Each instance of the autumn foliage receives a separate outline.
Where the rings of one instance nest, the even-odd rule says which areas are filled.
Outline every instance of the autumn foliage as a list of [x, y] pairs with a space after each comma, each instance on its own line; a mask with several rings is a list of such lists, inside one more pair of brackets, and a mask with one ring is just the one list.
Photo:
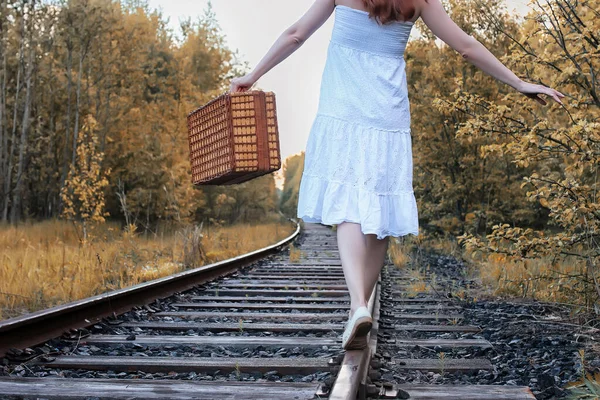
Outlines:
[[78, 140], [76, 151], [76, 162], [71, 164], [67, 178], [61, 192], [61, 198], [64, 204], [62, 216], [66, 218], [82, 224], [83, 242], [87, 242], [88, 223], [104, 222], [107, 214], [104, 210], [105, 203], [104, 194], [104, 189], [108, 184], [107, 176], [111, 170], [101, 171], [103, 155], [98, 148], [98, 139], [95, 131], [96, 127], [96, 122], [92, 116], [88, 116]]
[[[592, 311], [600, 293], [600, 206], [598, 190], [598, 169], [600, 165], [600, 15], [599, 0], [576, 2], [557, 0], [532, 3], [533, 11], [523, 19], [507, 11], [503, 2], [496, 0], [448, 0], [443, 4], [453, 20], [466, 32], [480, 41], [506, 65], [524, 80], [553, 87], [565, 94], [564, 107], [548, 99], [548, 105], [543, 106], [487, 75], [466, 61], [454, 50], [438, 40], [419, 19], [405, 53], [411, 108], [414, 166], [414, 187], [419, 209], [420, 230], [427, 238], [427, 243], [446, 243], [444, 251], [462, 250], [462, 255], [479, 266], [481, 280], [498, 294], [535, 297], [542, 300], [561, 301], [587, 305]], [[282, 199], [288, 212], [295, 211], [300, 174], [297, 170], [305, 160], [302, 154], [288, 160], [286, 166], [286, 187]]]
[[[229, 88], [230, 78], [244, 73], [247, 68], [226, 44], [210, 4], [198, 19], [183, 21], [177, 33], [170, 30], [163, 15], [149, 9], [145, 1], [118, 0], [0, 0], [0, 194], [0, 220], [15, 223], [59, 217], [74, 217], [82, 222], [89, 215], [91, 204], [74, 207], [73, 200], [90, 191], [96, 191], [89, 199], [103, 197], [103, 212], [96, 211], [96, 215], [132, 223], [145, 231], [155, 231], [158, 223], [168, 221], [180, 226], [192, 223], [245, 223], [268, 220], [276, 209], [277, 194], [272, 174], [235, 187], [194, 188], [191, 182], [186, 120], [187, 114]], [[82, 180], [81, 151], [80, 137], [86, 136], [86, 123], [94, 119], [94, 154], [103, 156], [95, 162], [96, 172], [107, 180], [98, 179], [95, 187]], [[127, 198], [127, 208], [123, 210], [122, 196]]]
[[[279, 210], [294, 217], [304, 159], [302, 154], [286, 159], [284, 170], [286, 181], [279, 201], [272, 175], [231, 187], [194, 188], [190, 183], [185, 115], [226, 89], [231, 78], [244, 70], [235, 53], [228, 49], [210, 8], [200, 20], [183, 22], [179, 38], [167, 28], [162, 16], [149, 10], [144, 2], [105, 0], [32, 1], [0, 0], [0, 220], [16, 222], [64, 216], [80, 221], [105, 214], [151, 232], [160, 220], [182, 224], [205, 221], [205, 227], [264, 219]], [[600, 293], [600, 207], [598, 197], [598, 168], [600, 164], [600, 0], [533, 0], [533, 11], [523, 20], [506, 11], [501, 0], [448, 0], [443, 3], [455, 23], [487, 47], [522, 79], [551, 86], [566, 94], [563, 106], [551, 102], [545, 107], [487, 76], [434, 37], [420, 20], [405, 52], [411, 106], [415, 188], [422, 232], [449, 241], [458, 239], [466, 255], [483, 265], [484, 278], [506, 293], [577, 302], [593, 307]], [[79, 160], [86, 154], [89, 159], [88, 168]]]
[[566, 94], [564, 107], [553, 102], [544, 107], [504, 85], [497, 83], [460, 59], [448, 46], [437, 47], [429, 37], [412, 42], [409, 48], [416, 134], [417, 174], [416, 180], [424, 223], [435, 231], [453, 233], [480, 262], [497, 253], [505, 267], [517, 263], [523, 279], [505, 278], [517, 282], [522, 294], [537, 296], [535, 291], [559, 293], [558, 298], [594, 305], [600, 293], [600, 203], [598, 197], [598, 169], [600, 165], [600, 102], [599, 98], [600, 48], [600, 3], [596, 0], [577, 2], [558, 0], [533, 3], [533, 11], [522, 21], [514, 20], [496, 1], [448, 2], [452, 17], [466, 30], [478, 38], [522, 79], [556, 88]]

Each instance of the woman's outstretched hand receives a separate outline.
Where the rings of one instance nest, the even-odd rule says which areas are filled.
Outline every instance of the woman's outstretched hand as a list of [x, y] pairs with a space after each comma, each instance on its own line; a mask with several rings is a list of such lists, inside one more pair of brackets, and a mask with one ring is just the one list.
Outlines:
[[246, 76], [233, 78], [231, 82], [230, 92], [242, 92], [247, 91], [253, 86], [256, 81], [249, 73]]
[[548, 103], [538, 95], [540, 94], [545, 94], [551, 97], [560, 104], [563, 104], [560, 99], [565, 95], [556, 90], [542, 85], [529, 83], [527, 82], [522, 82], [521, 86], [519, 87], [518, 91], [522, 93], [528, 97], [533, 99], [544, 105]]

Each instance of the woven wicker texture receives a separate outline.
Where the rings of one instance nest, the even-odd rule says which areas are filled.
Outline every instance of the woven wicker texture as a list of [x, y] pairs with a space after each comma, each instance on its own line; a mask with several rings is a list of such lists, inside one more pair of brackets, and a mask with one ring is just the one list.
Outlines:
[[241, 183], [277, 170], [281, 168], [281, 161], [275, 97], [274, 92], [254, 91], [227, 93], [221, 95], [188, 115], [188, 126], [192, 182], [197, 185], [223, 185]]

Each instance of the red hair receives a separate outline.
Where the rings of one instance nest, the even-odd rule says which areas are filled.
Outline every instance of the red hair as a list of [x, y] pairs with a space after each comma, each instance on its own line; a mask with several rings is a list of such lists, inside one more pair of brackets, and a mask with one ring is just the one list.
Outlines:
[[386, 24], [395, 21], [407, 21], [414, 17], [415, 11], [415, 0], [362, 0], [369, 13], [369, 18], [376, 18], [380, 24]]

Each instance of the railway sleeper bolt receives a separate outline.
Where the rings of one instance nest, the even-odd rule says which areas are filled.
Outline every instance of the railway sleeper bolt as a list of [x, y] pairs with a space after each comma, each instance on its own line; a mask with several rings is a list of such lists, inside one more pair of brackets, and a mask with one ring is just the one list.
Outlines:
[[340, 365], [343, 360], [344, 356], [344, 354], [339, 354], [341, 355], [338, 355], [329, 359], [328, 364], [330, 366]]
[[379, 398], [382, 399], [410, 399], [411, 397], [409, 393], [401, 389], [394, 387], [390, 387], [382, 386], [380, 391], [379, 394]]
[[319, 385], [315, 393], [315, 398], [329, 397], [329, 387], [323, 384]]
[[368, 395], [376, 395], [381, 394], [380, 388], [378, 387], [374, 384], [367, 384], [366, 387], [366, 391]]
[[380, 379], [382, 374], [379, 372], [374, 370], [369, 372], [368, 376], [372, 381]]

